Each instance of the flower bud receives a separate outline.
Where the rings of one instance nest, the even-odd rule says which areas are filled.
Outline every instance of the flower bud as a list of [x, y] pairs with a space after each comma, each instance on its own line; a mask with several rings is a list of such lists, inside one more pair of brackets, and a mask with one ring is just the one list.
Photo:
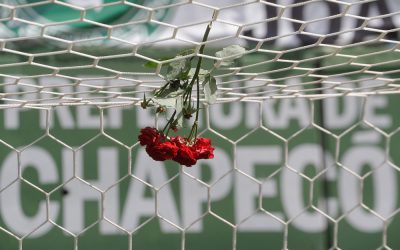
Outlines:
[[158, 106], [156, 110], [156, 113], [162, 113], [166, 112], [166, 107], [164, 106]]

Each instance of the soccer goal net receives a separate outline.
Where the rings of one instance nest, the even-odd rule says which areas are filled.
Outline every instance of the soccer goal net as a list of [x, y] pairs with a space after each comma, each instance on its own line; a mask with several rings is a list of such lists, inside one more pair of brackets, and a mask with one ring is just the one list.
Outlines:
[[[160, 0], [4, 0], [0, 5], [0, 248], [24, 250], [49, 249], [187, 250], [330, 249], [399, 249], [400, 211], [399, 191], [400, 171], [399, 93], [400, 61], [400, 3], [396, 0], [218, 0]], [[172, 157], [161, 151], [164, 161], [155, 161], [148, 144], [145, 149], [137, 138], [147, 126], [168, 134], [167, 150], [181, 145]], [[211, 140], [214, 155], [200, 156], [197, 135]], [[196, 149], [197, 162], [184, 164], [177, 156], [186, 147]]]

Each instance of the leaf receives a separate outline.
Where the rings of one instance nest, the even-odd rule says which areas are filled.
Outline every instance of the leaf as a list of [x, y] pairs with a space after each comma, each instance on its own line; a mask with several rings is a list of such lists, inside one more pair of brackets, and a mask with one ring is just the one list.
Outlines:
[[183, 89], [177, 89], [165, 88], [161, 93], [157, 94], [156, 98], [164, 98], [162, 99], [169, 98], [173, 98], [182, 95], [184, 91]]
[[183, 125], [183, 100], [182, 96], [178, 96], [180, 97], [172, 98], [152, 98], [152, 100], [156, 103], [161, 106], [165, 106], [167, 108], [174, 108], [176, 111], [176, 116], [175, 121], [177, 121], [177, 125], [178, 127], [182, 127]]
[[175, 98], [182, 95], [184, 92], [184, 90], [183, 89], [179, 89], [176, 91], [170, 92], [167, 96], [167, 97], [174, 98]]
[[[210, 71], [206, 70], [200, 68], [199, 75], [199, 80], [200, 82], [204, 82], [205, 78], [206, 75], [210, 73], [208, 72]], [[196, 68], [191, 68], [188, 74], [189, 79], [190, 78], [193, 78], [196, 70]]]
[[216, 56], [220, 58], [224, 58], [229, 57], [233, 59], [236, 59], [241, 57], [246, 51], [246, 49], [238, 45], [231, 45], [229, 46], [224, 48], [220, 51], [216, 52]]
[[183, 56], [178, 56], [174, 58], [178, 59], [179, 60], [176, 60], [171, 62], [168, 67], [166, 76], [167, 80], [184, 79], [186, 79], [190, 69], [190, 60], [189, 58], [185, 58], [179, 59], [177, 58], [181, 58]]
[[[210, 71], [206, 70], [200, 68], [199, 73], [199, 75], [203, 75], [203, 76], [208, 74], [209, 72]], [[196, 68], [191, 68], [188, 75], [192, 77], [193, 77], [196, 70]]]
[[233, 63], [234, 60], [239, 58], [243, 56], [243, 55], [246, 51], [246, 49], [238, 45], [232, 45], [222, 49], [222, 50], [215, 53], [216, 57], [221, 58], [222, 58], [221, 66], [228, 66]]
[[209, 74], [210, 75], [207, 75], [204, 83], [203, 84], [203, 91], [205, 95], [206, 102], [210, 104], [212, 104], [216, 102], [217, 96], [216, 94], [218, 89], [216, 82], [216, 79]]
[[143, 65], [144, 67], [149, 68], [157, 68], [157, 67], [159, 64], [155, 62], [149, 61], [144, 64]]
[[176, 98], [152, 98], [153, 101], [159, 105], [164, 106], [168, 108], [175, 108], [176, 104]]

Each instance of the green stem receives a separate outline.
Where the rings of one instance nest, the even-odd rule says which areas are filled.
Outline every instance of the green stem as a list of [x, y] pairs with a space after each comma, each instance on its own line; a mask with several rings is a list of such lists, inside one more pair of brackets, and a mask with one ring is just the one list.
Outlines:
[[[200, 54], [203, 54], [205, 46], [205, 42], [207, 41], [209, 33], [210, 33], [212, 25], [212, 20], [207, 26], [206, 30], [203, 37], [202, 42], [203, 43], [200, 48], [199, 51]], [[193, 85], [196, 78], [198, 78], [201, 67], [202, 61], [202, 57], [199, 57], [196, 68], [196, 70], [192, 79], [189, 85], [190, 87], [190, 89]]]
[[[200, 94], [199, 79], [197, 79], [197, 97], [196, 110], [195, 123], [199, 122], [198, 121], [199, 116], [200, 102]], [[197, 133], [196, 131], [195, 138], [197, 137]]]
[[198, 123], [196, 120], [192, 126], [188, 139], [189, 143], [190, 142], [192, 141], [192, 137], [194, 137], [193, 139], [195, 140], [197, 138], [197, 134], [198, 128], [197, 130], [198, 124]]
[[183, 106], [187, 106], [186, 105], [191, 99], [191, 88], [187, 88], [189, 89], [185, 89], [185, 91], [183, 95]]
[[196, 107], [197, 105], [196, 112], [195, 121], [192, 126], [188, 139], [190, 141], [192, 141], [192, 137], [194, 142], [195, 141], [197, 137], [198, 127], [199, 109], [200, 104], [199, 89], [199, 79], [197, 79], [197, 100]]
[[[194, 75], [188, 87], [189, 88], [190, 96], [192, 91], [193, 85], [196, 80], [197, 88], [197, 96], [196, 111], [196, 115], [194, 124], [192, 126], [188, 139], [190, 141], [194, 135], [194, 139], [198, 138], [197, 137], [197, 130], [199, 113], [200, 103], [199, 79], [199, 75], [201, 67], [202, 61], [202, 57], [199, 57]], [[202, 40], [202, 44], [199, 50], [199, 53], [202, 54], [204, 53], [205, 43], [207, 41], [212, 25], [212, 20], [207, 26], [207, 27]]]
[[169, 130], [169, 125], [173, 122], [176, 114], [176, 109], [170, 118], [165, 126], [162, 131], [163, 133], [164, 134], [165, 134], [165, 130], [168, 128]]
[[166, 84], [159, 89], [159, 90], [155, 92], [154, 96], [157, 97], [163, 93], [161, 92], [164, 92], [166, 88], [167, 88], [170, 83], [168, 81], [167, 84]]
[[189, 95], [188, 94], [188, 98], [189, 104], [191, 102], [192, 98], [192, 88], [190, 88]]

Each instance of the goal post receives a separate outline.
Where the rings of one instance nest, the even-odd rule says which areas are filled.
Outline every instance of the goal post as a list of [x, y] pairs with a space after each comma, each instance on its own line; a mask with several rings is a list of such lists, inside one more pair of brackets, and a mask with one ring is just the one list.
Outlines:
[[[155, 249], [238, 249], [399, 249], [398, 232], [400, 228], [399, 205], [400, 157], [397, 150], [400, 145], [399, 90], [399, 4], [393, 0], [345, 1], [332, 0], [326, 1], [233, 1], [123, 1], [101, 0], [79, 1], [72, 0], [54, 1], [10, 0], [0, 4], [0, 219], [0, 248], [25, 250], [46, 249]], [[192, 167], [182, 166], [172, 161], [153, 161], [138, 141], [140, 130], [148, 126], [163, 129], [172, 110], [158, 114], [155, 107], [141, 108], [144, 96], [149, 98], [165, 83], [169, 65], [183, 49], [192, 49], [193, 60], [203, 59], [202, 69], [212, 69], [218, 87], [216, 103], [210, 104], [201, 88], [200, 100], [199, 135], [212, 140], [215, 159], [200, 160]], [[242, 56], [225, 68], [216, 52], [230, 45], [239, 45], [246, 49]], [[189, 133], [194, 116], [183, 125], [173, 136]], [[208, 41], [201, 42], [204, 31], [211, 21], [212, 27]], [[198, 101], [193, 93], [192, 102]]]

